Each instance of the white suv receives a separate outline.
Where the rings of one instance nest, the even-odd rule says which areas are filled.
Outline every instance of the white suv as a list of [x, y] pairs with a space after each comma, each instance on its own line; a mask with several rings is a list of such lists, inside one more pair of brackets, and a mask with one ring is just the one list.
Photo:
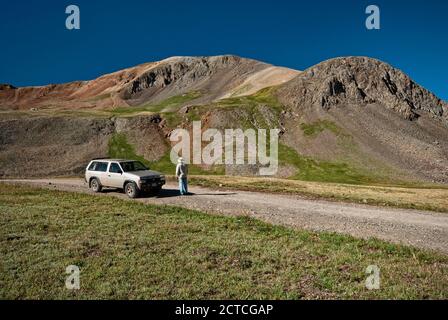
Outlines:
[[165, 176], [158, 172], [152, 171], [140, 162], [132, 160], [112, 159], [95, 159], [90, 162], [86, 168], [85, 179], [91, 189], [95, 192], [101, 192], [103, 187], [112, 188], [123, 189], [130, 198], [136, 198], [142, 192], [159, 193], [162, 187], [165, 183]]

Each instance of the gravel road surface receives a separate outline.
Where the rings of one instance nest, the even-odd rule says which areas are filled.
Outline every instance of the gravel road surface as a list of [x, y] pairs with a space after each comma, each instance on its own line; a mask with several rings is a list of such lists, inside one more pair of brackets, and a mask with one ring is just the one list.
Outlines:
[[[146, 203], [172, 205], [198, 210], [213, 214], [236, 215], [245, 215], [257, 218], [272, 223], [318, 231], [329, 231], [347, 234], [362, 238], [374, 237], [396, 243], [400, 243], [428, 249], [432, 249], [448, 254], [448, 214], [435, 212], [400, 209], [318, 200], [305, 199], [298, 196], [273, 194], [257, 192], [217, 190], [200, 187], [190, 186], [191, 196], [178, 196], [177, 185], [173, 182], [168, 182], [163, 191], [158, 197], [147, 197], [129, 201], [141, 201]], [[66, 191], [92, 193], [82, 179], [39, 179], [37, 180], [1, 180], [5, 182], [22, 183]], [[98, 194], [104, 196], [113, 196], [128, 199], [122, 192], [111, 190]]]

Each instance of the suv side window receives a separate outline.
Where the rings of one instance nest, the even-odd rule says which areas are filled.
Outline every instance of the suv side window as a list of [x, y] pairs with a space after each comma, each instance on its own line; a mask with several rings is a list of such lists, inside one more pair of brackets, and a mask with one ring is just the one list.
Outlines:
[[108, 163], [106, 162], [101, 162], [96, 161], [92, 162], [88, 169], [90, 171], [97, 171], [106, 172], [107, 170]]
[[92, 162], [88, 168], [89, 171], [94, 171], [96, 166], [96, 165], [99, 163], [95, 161], [93, 162]]
[[95, 167], [94, 171], [106, 172], [107, 171], [108, 163], [106, 162], [98, 162], [96, 166]]
[[122, 173], [122, 171], [118, 164], [119, 163], [111, 163], [109, 170], [110, 173]]

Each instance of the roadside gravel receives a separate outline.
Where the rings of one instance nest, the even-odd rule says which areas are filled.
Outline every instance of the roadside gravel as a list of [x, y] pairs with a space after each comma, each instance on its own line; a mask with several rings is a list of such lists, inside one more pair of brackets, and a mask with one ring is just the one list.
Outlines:
[[[145, 203], [171, 205], [194, 209], [213, 214], [236, 215], [244, 215], [257, 218], [270, 223], [318, 231], [327, 231], [347, 234], [361, 238], [368, 238], [373, 237], [394, 242], [442, 252], [448, 255], [448, 215], [444, 213], [399, 209], [317, 200], [304, 199], [299, 196], [273, 194], [257, 192], [216, 190], [200, 187], [190, 186], [191, 196], [178, 196], [177, 185], [169, 182], [161, 194], [157, 197], [145, 197], [137, 200]], [[60, 190], [91, 193], [84, 181], [80, 179], [39, 179], [37, 180], [0, 180], [4, 182], [15, 183], [23, 183]], [[99, 195], [114, 196], [127, 199], [124, 194], [116, 191], [105, 191]]]

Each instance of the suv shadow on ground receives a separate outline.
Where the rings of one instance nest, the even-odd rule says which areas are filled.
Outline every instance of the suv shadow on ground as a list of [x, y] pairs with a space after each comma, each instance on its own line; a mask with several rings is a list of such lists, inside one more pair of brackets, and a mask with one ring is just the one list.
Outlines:
[[[162, 188], [159, 194], [154, 196], [158, 198], [178, 197], [180, 196], [179, 190], [177, 189], [168, 189]], [[209, 195], [218, 196], [233, 195], [238, 194], [234, 192], [218, 193], [195, 193], [189, 192], [188, 196], [198, 196]], [[151, 195], [144, 195], [140, 197], [154, 197]]]
[[[178, 189], [170, 189], [162, 188], [158, 194], [144, 193], [139, 194], [138, 198], [162, 198], [179, 197], [181, 196]], [[238, 193], [234, 192], [230, 192], [212, 193], [194, 193], [190, 192], [187, 196], [206, 196], [210, 195], [213, 196], [217, 196], [236, 195]], [[101, 193], [125, 193], [123, 189], [107, 188], [103, 188], [105, 189], [102, 189]]]

